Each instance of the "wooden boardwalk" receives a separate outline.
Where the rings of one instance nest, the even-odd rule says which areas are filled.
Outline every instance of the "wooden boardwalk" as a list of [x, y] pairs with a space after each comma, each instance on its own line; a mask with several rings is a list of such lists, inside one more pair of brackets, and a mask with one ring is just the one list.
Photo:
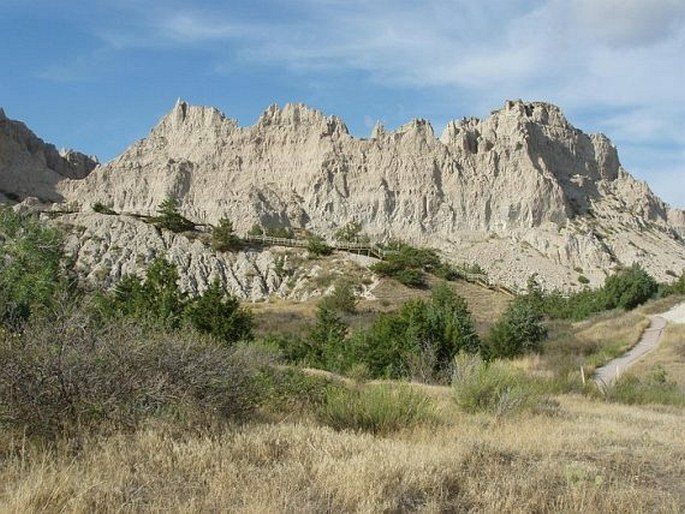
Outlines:
[[[368, 256], [383, 260], [395, 252], [392, 250], [387, 250], [376, 244], [367, 243], [345, 242], [326, 242], [327, 245], [336, 250], [345, 251]], [[517, 296], [520, 293], [514, 289], [504, 285], [495, 283], [485, 274], [474, 274], [457, 269], [456, 270], [459, 278], [487, 289], [498, 291], [513, 297]], [[241, 237], [244, 241], [248, 241], [267, 245], [306, 248], [310, 242], [306, 239], [276, 237], [265, 235], [246, 235]]]

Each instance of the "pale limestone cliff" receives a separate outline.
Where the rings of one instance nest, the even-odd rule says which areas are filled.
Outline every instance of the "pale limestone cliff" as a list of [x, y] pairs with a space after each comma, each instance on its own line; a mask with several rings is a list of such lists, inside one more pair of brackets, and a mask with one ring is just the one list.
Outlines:
[[23, 123], [8, 119], [5, 114], [4, 110], [0, 107], [0, 192], [7, 200], [21, 200], [29, 195], [50, 201], [60, 201], [63, 197], [56, 191], [56, 185], [65, 178], [82, 179], [96, 167], [97, 161], [90, 157], [70, 150], [60, 152], [52, 145], [46, 143], [33, 134]]
[[213, 108], [192, 106], [180, 101], [144, 140], [138, 141], [113, 162], [98, 168], [84, 180], [60, 182], [57, 189], [70, 201], [80, 202], [84, 210], [97, 201], [125, 213], [154, 214], [158, 204], [168, 196], [179, 198], [184, 215], [199, 223], [213, 223], [227, 215], [241, 233], [255, 224], [300, 227], [328, 236], [353, 219], [374, 239], [402, 238], [413, 243], [437, 247], [454, 261], [479, 262], [495, 279], [522, 286], [533, 272], [551, 287], [575, 287], [581, 273], [597, 284], [617, 265], [640, 262], [659, 279], [668, 279], [666, 272], [685, 268], [682, 211], [668, 208], [645, 184], [632, 178], [621, 166], [615, 148], [603, 134], [587, 135], [572, 126], [556, 106], [544, 103], [508, 102], [485, 120], [467, 119], [450, 123], [438, 139], [427, 120], [415, 120], [391, 132], [377, 124], [370, 139], [352, 138], [343, 122], [302, 105], [270, 106], [253, 127], [242, 127]]
[[[573, 127], [553, 104], [512, 101], [483, 120], [472, 118], [449, 123], [438, 139], [427, 120], [414, 120], [391, 132], [377, 123], [369, 139], [352, 138], [343, 122], [302, 105], [270, 106], [253, 127], [242, 127], [213, 108], [192, 106], [179, 101], [151, 132], [110, 163], [90, 171], [95, 163], [81, 154], [61, 154], [32, 134], [23, 124], [0, 117], [0, 192], [17, 199], [31, 194], [47, 200], [62, 200], [81, 209], [68, 222], [83, 229], [69, 240], [78, 262], [88, 276], [112, 284], [123, 272], [139, 270], [153, 253], [164, 252], [179, 264], [186, 288], [199, 291], [215, 276], [242, 297], [255, 299], [274, 294], [291, 297], [301, 276], [292, 277], [287, 288], [274, 277], [276, 266], [272, 252], [218, 255], [198, 241], [161, 232], [125, 214], [152, 215], [167, 196], [179, 199], [183, 214], [197, 223], [213, 223], [228, 215], [240, 234], [256, 223], [306, 229], [330, 237], [335, 230], [354, 219], [374, 241], [398, 238], [438, 248], [453, 262], [478, 262], [496, 280], [521, 287], [534, 272], [549, 287], [576, 287], [581, 274], [597, 285], [617, 266], [640, 262], [661, 281], [685, 267], [685, 212], [665, 206], [643, 183], [635, 180], [622, 168], [615, 148], [604, 134], [588, 135]], [[125, 215], [115, 218], [91, 212], [97, 202]]]

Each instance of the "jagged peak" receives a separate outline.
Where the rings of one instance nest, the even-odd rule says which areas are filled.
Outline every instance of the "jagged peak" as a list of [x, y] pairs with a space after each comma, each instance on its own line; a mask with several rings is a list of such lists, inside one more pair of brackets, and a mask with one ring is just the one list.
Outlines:
[[378, 122], [377, 120], [372, 129], [370, 138], [374, 139], [378, 139], [385, 135], [386, 133], [384, 125], [379, 121]]
[[218, 126], [228, 122], [236, 125], [235, 121], [229, 119], [220, 111], [216, 108], [211, 106], [205, 106], [193, 105], [180, 98], [178, 98], [170, 112], [162, 118], [160, 122], [153, 130], [153, 132], [160, 130], [168, 130], [170, 126], [172, 130], [184, 130], [193, 129], [199, 127]]
[[337, 132], [345, 134], [349, 134], [348, 130], [344, 122], [337, 116], [328, 116], [321, 112], [302, 103], [287, 103], [281, 108], [276, 104], [271, 105], [262, 113], [256, 125], [260, 127], [273, 126], [291, 126], [295, 127], [312, 126], [325, 126], [325, 133], [330, 134]]
[[435, 137], [433, 128], [431, 124], [428, 120], [421, 118], [415, 118], [409, 122], [402, 125], [397, 129], [396, 129], [395, 133], [423, 133], [431, 137]]
[[4, 109], [1, 106], [0, 108], [0, 120], [4, 120], [7, 119]]

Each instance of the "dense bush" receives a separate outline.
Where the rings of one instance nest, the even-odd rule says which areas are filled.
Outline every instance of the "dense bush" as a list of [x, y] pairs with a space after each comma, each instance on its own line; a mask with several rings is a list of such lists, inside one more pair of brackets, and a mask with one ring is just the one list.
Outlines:
[[142, 324], [123, 321], [96, 325], [79, 311], [54, 321], [33, 320], [20, 334], [0, 338], [0, 423], [30, 435], [49, 437], [78, 434], [98, 430], [134, 429], [145, 419], [158, 416], [171, 417], [189, 427], [207, 426], [217, 420], [240, 420], [250, 416], [258, 404], [253, 369], [228, 349], [202, 338], [199, 334], [145, 330]]
[[646, 378], [641, 379], [631, 374], [624, 374], [613, 384], [609, 385], [604, 392], [606, 398], [611, 401], [629, 404], [661, 404], [685, 406], [685, 394], [681, 391], [676, 382], [669, 380], [666, 371], [661, 367], [656, 367]]
[[287, 238], [285, 239], [293, 238], [293, 233], [291, 229], [287, 227], [281, 226], [269, 226], [264, 229], [264, 234], [271, 237], [282, 238]]
[[192, 222], [180, 214], [178, 202], [175, 198], [170, 197], [163, 201], [157, 208], [158, 216], [153, 219], [153, 222], [158, 226], [176, 233], [186, 231], [192, 230], [196, 227]]
[[451, 363], [455, 354], [460, 351], [477, 352], [480, 344], [472, 317], [464, 300], [446, 287], [436, 289], [428, 300], [417, 299], [405, 303], [398, 312], [380, 315], [369, 328], [360, 330], [348, 337], [348, 327], [337, 312], [323, 301], [318, 308], [316, 321], [306, 337], [272, 337], [273, 343], [279, 347], [288, 361], [348, 374], [363, 374], [375, 378], [411, 378], [427, 382], [445, 382], [449, 377]]
[[564, 295], [558, 292], [543, 294], [538, 292], [537, 303], [541, 311], [552, 318], [563, 319], [582, 320], [596, 313], [616, 308], [630, 310], [654, 297], [658, 291], [658, 285], [654, 279], [638, 265], [636, 264], [627, 268], [623, 269], [608, 277], [602, 287], [594, 290], [588, 289], [569, 295]]
[[239, 301], [235, 297], [225, 294], [217, 280], [212, 283], [204, 293], [188, 301], [184, 307], [183, 315], [190, 325], [201, 332], [210, 334], [220, 341], [227, 343], [252, 339], [253, 319], [251, 312], [241, 307]]
[[335, 240], [343, 242], [351, 242], [368, 243], [370, 238], [362, 233], [362, 225], [358, 222], [352, 222], [348, 223], [336, 231], [334, 235]]
[[306, 364], [336, 371], [340, 371], [345, 367], [346, 355], [345, 343], [348, 329], [347, 325], [343, 322], [339, 314], [323, 305], [317, 308], [316, 322], [304, 341], [304, 345], [302, 359]]
[[425, 248], [416, 248], [402, 242], [395, 242], [388, 245], [386, 248], [388, 252], [383, 260], [371, 266], [371, 270], [380, 275], [394, 278], [405, 285], [412, 287], [419, 288], [425, 286], [425, 272], [432, 272], [441, 267], [441, 262], [436, 252], [433, 250]]
[[318, 411], [318, 420], [337, 430], [350, 430], [366, 432], [381, 435], [385, 435], [398, 430], [410, 428], [418, 424], [432, 422], [436, 417], [429, 399], [423, 394], [406, 385], [378, 384], [380, 385], [369, 385], [354, 389], [336, 388], [328, 390], [323, 404]]
[[310, 254], [314, 256], [326, 256], [331, 255], [333, 251], [332, 247], [328, 245], [322, 237], [315, 235], [311, 235], [307, 240], [307, 249]]
[[443, 380], [455, 354], [460, 351], [477, 352], [479, 347], [479, 339], [476, 333], [473, 319], [464, 300], [444, 285], [435, 290], [428, 300], [417, 299], [405, 303], [397, 313], [381, 315], [370, 328], [353, 335], [348, 344], [348, 354], [355, 362], [365, 364], [373, 377], [384, 377], [393, 378], [410, 376], [426, 381]]
[[202, 332], [207, 333], [228, 344], [241, 340], [251, 339], [252, 335], [253, 322], [251, 313], [240, 305], [237, 299], [224, 293], [219, 283], [215, 281], [203, 294], [191, 299], [178, 286], [179, 275], [176, 266], [162, 257], [158, 257], [149, 266], [144, 280], [134, 275], [128, 275], [123, 278], [112, 293], [99, 295], [98, 312], [106, 318], [121, 315], [159, 323], [168, 328], [177, 328], [186, 324]]
[[320, 305], [337, 312], [351, 314], [355, 312], [358, 299], [355, 293], [355, 289], [353, 285], [349, 280], [341, 279], [336, 283], [332, 293], [322, 298]]
[[667, 294], [680, 294], [685, 295], [685, 268], [681, 273], [677, 280], [671, 284], [667, 286]]
[[56, 305], [60, 296], [67, 294], [69, 279], [65, 268], [62, 247], [62, 236], [59, 230], [45, 225], [35, 216], [15, 213], [11, 208], [0, 208], [0, 320], [7, 325], [15, 326], [24, 322], [33, 314], [37, 312], [44, 313], [53, 309]]
[[462, 353], [456, 357], [455, 362], [452, 386], [456, 403], [464, 410], [471, 413], [483, 411], [491, 412], [501, 415], [516, 413], [526, 408], [533, 407], [541, 401], [536, 385], [524, 376], [522, 372], [511, 367], [508, 363], [501, 361], [486, 361], [478, 355], [471, 355]]
[[511, 303], [501, 318], [491, 329], [486, 339], [483, 349], [483, 353], [488, 359], [495, 358], [511, 358], [524, 353], [539, 351], [542, 341], [547, 337], [547, 331], [543, 323], [542, 316], [534, 307], [532, 303], [522, 298]]
[[104, 204], [100, 202], [96, 202], [91, 206], [94, 212], [107, 215], [117, 215], [118, 213], [109, 207]]
[[240, 249], [242, 245], [242, 242], [239, 237], [235, 234], [232, 222], [226, 218], [221, 218], [217, 226], [212, 229], [212, 246], [215, 250], [220, 252], [233, 251]]
[[652, 298], [656, 293], [658, 289], [658, 284], [640, 265], [636, 264], [622, 270], [607, 278], [602, 289], [603, 294], [607, 308], [618, 308], [630, 310]]

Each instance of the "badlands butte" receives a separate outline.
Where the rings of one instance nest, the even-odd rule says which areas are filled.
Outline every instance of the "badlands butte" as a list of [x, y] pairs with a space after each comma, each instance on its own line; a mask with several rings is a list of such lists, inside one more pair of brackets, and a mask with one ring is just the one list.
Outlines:
[[[215, 225], [223, 217], [230, 219], [239, 235], [256, 225], [307, 230], [330, 239], [337, 230], [354, 220], [375, 243], [399, 238], [414, 245], [436, 248], [448, 262], [478, 264], [497, 282], [521, 289], [534, 272], [545, 288], [575, 289], [581, 275], [597, 286], [618, 267], [639, 263], [658, 280], [667, 281], [685, 268], [685, 211], [669, 207], [621, 166], [615, 146], [603, 134], [586, 134], [571, 125], [556, 106], [539, 102], [510, 101], [483, 120], [471, 118], [450, 122], [438, 138], [427, 121], [418, 119], [390, 132], [378, 124], [366, 140], [351, 136], [342, 120], [299, 104], [269, 107], [252, 127], [243, 127], [214, 108], [193, 106], [180, 100], [149, 134], [106, 165], [77, 152], [59, 152], [0, 111], [0, 200], [45, 212], [44, 217], [67, 228], [67, 246], [84, 278], [112, 285], [124, 274], [139, 271], [161, 252], [178, 264], [183, 288], [196, 293], [217, 277], [234, 294], [254, 301], [272, 295], [301, 298], [314, 293], [307, 283], [321, 267], [280, 248], [248, 248], [244, 251], [217, 253], [199, 237], [159, 230], [141, 217], [156, 215], [159, 204], [168, 197], [177, 199], [181, 213], [198, 225]], [[96, 203], [118, 212], [116, 216], [93, 211]]]

